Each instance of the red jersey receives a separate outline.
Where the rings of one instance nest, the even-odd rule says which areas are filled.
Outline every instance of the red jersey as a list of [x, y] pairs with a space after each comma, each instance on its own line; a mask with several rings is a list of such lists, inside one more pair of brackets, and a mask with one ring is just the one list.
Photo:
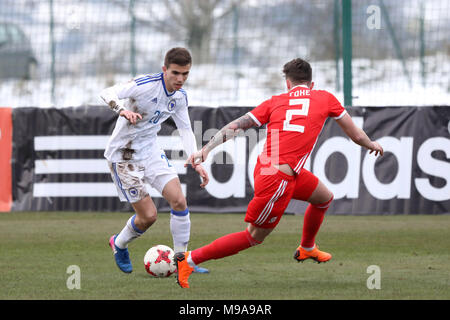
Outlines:
[[288, 92], [280, 95], [273, 96], [258, 106], [248, 113], [256, 123], [260, 126], [267, 123], [267, 138], [263, 152], [260, 156], [262, 163], [283, 164], [289, 164], [292, 169], [298, 174], [301, 170], [312, 150], [316, 142], [325, 122], [328, 117], [339, 119], [345, 115], [346, 111], [335, 97], [331, 93], [321, 90], [311, 90], [306, 86], [301, 85], [293, 88]]

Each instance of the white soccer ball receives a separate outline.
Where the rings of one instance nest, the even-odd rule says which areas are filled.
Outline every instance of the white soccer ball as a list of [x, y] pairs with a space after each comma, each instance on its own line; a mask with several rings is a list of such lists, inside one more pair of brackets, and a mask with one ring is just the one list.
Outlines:
[[170, 247], [163, 245], [155, 245], [149, 249], [146, 253], [144, 257], [144, 263], [146, 271], [151, 275], [155, 277], [168, 277], [173, 274], [176, 270], [176, 265], [174, 261], [174, 251]]

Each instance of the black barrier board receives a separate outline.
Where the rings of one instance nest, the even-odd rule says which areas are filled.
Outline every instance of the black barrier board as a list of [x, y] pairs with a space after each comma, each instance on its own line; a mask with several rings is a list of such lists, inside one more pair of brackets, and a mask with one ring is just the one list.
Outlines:
[[[450, 107], [360, 107], [347, 109], [357, 124], [362, 127], [371, 138], [380, 141], [386, 154], [378, 159], [348, 139], [334, 120], [328, 119], [313, 151], [305, 166], [322, 180], [334, 193], [335, 199], [327, 214], [441, 214], [450, 212]], [[106, 142], [114, 127], [117, 116], [106, 107], [100, 106], [58, 109], [20, 108], [13, 109], [13, 152], [12, 156], [13, 190], [13, 200], [12, 211], [34, 210], [39, 211], [57, 210], [76, 211], [129, 211], [132, 207], [127, 203], [120, 203], [103, 155]], [[252, 174], [257, 155], [262, 148], [265, 137], [265, 127], [250, 129], [243, 134], [215, 149], [215, 155], [210, 155], [211, 161], [204, 165], [212, 179], [206, 189], [199, 189], [200, 179], [193, 169], [183, 167], [184, 155], [174, 123], [170, 119], [162, 124], [159, 138], [169, 160], [176, 166], [191, 212], [244, 212], [253, 194]], [[221, 127], [252, 109], [248, 107], [224, 107], [220, 108], [190, 107], [189, 111], [198, 146], [204, 145]], [[159, 211], [169, 211], [168, 203], [158, 194], [150, 193]], [[287, 213], [303, 213], [306, 207], [305, 203], [293, 200], [287, 209]]]

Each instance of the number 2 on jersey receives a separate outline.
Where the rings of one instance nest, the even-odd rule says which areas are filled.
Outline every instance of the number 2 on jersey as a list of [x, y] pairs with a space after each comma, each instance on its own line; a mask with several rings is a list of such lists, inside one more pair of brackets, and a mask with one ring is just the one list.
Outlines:
[[309, 111], [310, 99], [306, 99], [303, 98], [299, 99], [291, 99], [289, 100], [289, 104], [290, 106], [294, 106], [301, 105], [301, 109], [290, 109], [286, 111], [286, 118], [283, 124], [283, 130], [286, 131], [293, 131], [297, 132], [304, 133], [305, 127], [301, 125], [298, 125], [290, 123], [291, 119], [292, 121], [293, 116], [307, 116]]
[[148, 121], [155, 124], [157, 124], [159, 120], [160, 120], [163, 115], [164, 114], [159, 111], [155, 111], [154, 116]]

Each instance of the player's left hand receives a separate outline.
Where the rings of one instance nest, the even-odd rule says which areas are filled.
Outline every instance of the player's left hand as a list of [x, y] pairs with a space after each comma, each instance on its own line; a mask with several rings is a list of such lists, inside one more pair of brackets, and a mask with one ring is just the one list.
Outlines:
[[372, 154], [373, 152], [375, 156], [379, 156], [378, 155], [382, 156], [384, 153], [384, 151], [381, 145], [377, 142], [376, 141], [372, 141], [372, 145], [369, 148], [370, 152], [368, 153]]
[[201, 188], [205, 188], [205, 187], [208, 183], [209, 182], [209, 178], [208, 174], [205, 169], [204, 169], [202, 165], [199, 164], [195, 166], [196, 173], [197, 172], [199, 174], [202, 180], [202, 182], [200, 185]]

